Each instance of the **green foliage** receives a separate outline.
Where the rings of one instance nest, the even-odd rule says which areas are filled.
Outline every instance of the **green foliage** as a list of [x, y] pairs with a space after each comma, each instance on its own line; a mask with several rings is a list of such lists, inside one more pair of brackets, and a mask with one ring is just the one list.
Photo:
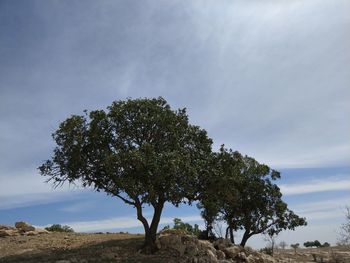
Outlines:
[[66, 225], [63, 225], [63, 226], [59, 224], [54, 224], [49, 227], [44, 228], [48, 231], [53, 232], [74, 232], [74, 230], [70, 227]]
[[294, 249], [295, 253], [297, 249], [298, 249], [300, 245], [299, 243], [296, 243], [294, 244], [289, 245]]
[[244, 230], [244, 234], [242, 239], [240, 245], [244, 246], [249, 238], [254, 235], [262, 233], [266, 233], [270, 235], [276, 235], [281, 231], [287, 229], [292, 230], [296, 227], [306, 225], [306, 220], [298, 216], [292, 211], [288, 209], [287, 205], [282, 199], [282, 195], [278, 186], [272, 182], [280, 177], [280, 173], [263, 164], [259, 164], [255, 159], [247, 156], [242, 156], [239, 152], [225, 149], [223, 145], [219, 152], [212, 155], [209, 169], [211, 173], [203, 177], [202, 181], [201, 196], [200, 202], [198, 206], [202, 211], [202, 215], [209, 226], [217, 217], [221, 217], [233, 231]]
[[187, 223], [182, 222], [182, 220], [178, 218], [174, 218], [173, 222], [175, 223], [171, 229], [169, 225], [168, 225], [163, 228], [163, 230], [168, 230], [170, 229], [179, 230], [184, 233], [191, 234], [196, 236], [200, 236], [199, 235], [201, 231], [199, 228], [200, 227], [196, 224], [193, 226]]
[[325, 243], [320, 246], [322, 247], [330, 247], [330, 244], [327, 242], [325, 242]]
[[322, 246], [320, 242], [317, 240], [313, 241], [308, 241], [303, 244], [305, 248], [306, 247], [320, 247]]
[[[177, 206], [181, 203], [190, 202], [196, 199], [198, 192], [196, 187], [198, 179], [205, 166], [207, 158], [210, 154], [212, 141], [207, 136], [206, 131], [189, 123], [185, 108], [173, 111], [163, 98], [155, 99], [139, 99], [113, 102], [106, 110], [96, 110], [81, 116], [74, 115], [62, 122], [53, 137], [57, 145], [52, 158], [39, 167], [40, 173], [57, 186], [66, 182], [73, 183], [77, 182], [82, 183], [84, 187], [92, 186], [97, 191], [103, 191], [110, 195], [115, 196], [137, 209], [137, 217], [142, 223], [145, 229], [145, 240], [147, 244], [154, 244], [158, 225], [165, 202], [171, 203]], [[150, 224], [142, 214], [142, 209], [146, 204], [154, 207], [154, 214]]]

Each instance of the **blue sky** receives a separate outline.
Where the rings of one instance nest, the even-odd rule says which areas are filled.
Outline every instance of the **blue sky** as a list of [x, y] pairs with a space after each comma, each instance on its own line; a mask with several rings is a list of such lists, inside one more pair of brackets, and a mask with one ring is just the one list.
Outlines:
[[[343, 208], [350, 203], [350, 97], [350, 18], [348, 14], [350, 2], [346, 0], [281, 1], [277, 0], [255, 1], [110, 1], [12, 1], [0, 0], [0, 223], [12, 224], [19, 219], [41, 226], [54, 223], [68, 223], [80, 231], [121, 230], [139, 233], [142, 229], [135, 219], [135, 211], [114, 198], [77, 187], [65, 186], [57, 190], [43, 182], [36, 169], [50, 155], [54, 145], [50, 135], [65, 118], [72, 114], [80, 114], [85, 109], [91, 110], [108, 107], [112, 101], [128, 98], [164, 96], [173, 108], [187, 107], [191, 122], [205, 128], [214, 141], [214, 150], [222, 143], [282, 171], [282, 179], [279, 184], [290, 207], [308, 219], [310, 225], [294, 232], [283, 233], [279, 238], [291, 243], [317, 239], [335, 243], [337, 229], [344, 219]], [[202, 223], [196, 208], [185, 206], [176, 209], [168, 205], [164, 212], [163, 223], [168, 223], [176, 216], [192, 223]], [[264, 245], [262, 238], [254, 238], [250, 244], [257, 247]]]

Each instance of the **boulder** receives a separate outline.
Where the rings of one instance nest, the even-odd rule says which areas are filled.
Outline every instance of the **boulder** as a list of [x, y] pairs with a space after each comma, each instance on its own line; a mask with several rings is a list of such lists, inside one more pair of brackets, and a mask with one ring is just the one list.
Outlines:
[[186, 250], [186, 246], [183, 242], [182, 244], [182, 237], [181, 235], [171, 234], [161, 234], [158, 239], [159, 241], [159, 245], [162, 250], [169, 250], [174, 252], [178, 255], [176, 256], [183, 256]]
[[220, 238], [216, 240], [213, 243], [214, 247], [219, 250], [224, 250], [225, 248], [233, 246], [233, 245], [229, 239]]
[[223, 250], [223, 251], [225, 254], [227, 258], [232, 258], [232, 259], [236, 258], [236, 257], [241, 251], [241, 247], [237, 246], [231, 246], [233, 247], [228, 247]]
[[4, 225], [0, 224], [0, 230], [8, 230], [15, 229], [13, 227], [6, 225]]
[[34, 227], [28, 223], [21, 221], [20, 222], [16, 222], [15, 225], [16, 228], [23, 231], [27, 232], [30, 231], [34, 231], [35, 229], [35, 227]]
[[19, 233], [17, 229], [0, 229], [0, 237], [15, 236], [19, 235]]
[[226, 257], [224, 252], [220, 250], [216, 250], [216, 257], [220, 260], [227, 258]]

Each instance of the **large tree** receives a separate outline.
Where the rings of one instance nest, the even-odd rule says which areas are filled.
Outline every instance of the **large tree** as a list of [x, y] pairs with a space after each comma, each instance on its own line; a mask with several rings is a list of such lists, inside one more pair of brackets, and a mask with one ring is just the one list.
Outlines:
[[[162, 97], [156, 99], [139, 99], [113, 102], [106, 110], [95, 110], [80, 116], [74, 115], [62, 122], [53, 137], [57, 145], [54, 150], [52, 158], [39, 167], [41, 174], [48, 177], [55, 185], [77, 182], [83, 185], [119, 198], [127, 204], [136, 207], [137, 218], [143, 225], [145, 232], [145, 248], [154, 249], [158, 225], [165, 202], [169, 202], [176, 206], [183, 202], [191, 202], [196, 198], [197, 194], [198, 177], [206, 166], [207, 158], [210, 154], [212, 141], [208, 138], [205, 130], [190, 124], [185, 109], [173, 110]], [[145, 218], [143, 211], [144, 206], [152, 206], [154, 210], [153, 216], [150, 222]]]
[[[243, 236], [240, 245], [244, 246], [249, 238], [254, 235], [264, 233], [271, 235], [277, 234], [281, 231], [287, 229], [293, 230], [298, 226], [306, 225], [306, 220], [298, 216], [288, 208], [287, 204], [282, 199], [282, 194], [279, 188], [273, 181], [280, 178], [280, 173], [263, 164], [258, 163], [255, 159], [247, 156], [242, 156], [239, 152], [225, 149], [222, 145], [220, 151], [216, 155], [216, 166], [214, 166], [212, 176], [221, 180], [226, 187], [222, 187], [218, 193], [219, 197], [206, 194], [202, 195], [209, 200], [202, 200], [204, 210], [214, 208], [214, 211], [203, 211], [207, 214], [213, 214], [217, 213], [226, 221], [232, 242], [234, 242], [233, 235], [233, 231], [243, 230]], [[212, 204], [214, 202], [216, 206], [205, 206], [206, 203]]]

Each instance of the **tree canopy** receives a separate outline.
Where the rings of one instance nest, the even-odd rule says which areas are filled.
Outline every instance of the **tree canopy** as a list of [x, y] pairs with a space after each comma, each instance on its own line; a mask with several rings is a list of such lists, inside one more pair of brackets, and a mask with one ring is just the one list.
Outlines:
[[[211, 152], [212, 141], [207, 135], [206, 131], [197, 126], [189, 124], [186, 109], [172, 110], [166, 101], [162, 98], [154, 99], [129, 99], [125, 101], [115, 101], [106, 110], [98, 110], [87, 112], [83, 115], [74, 115], [62, 122], [53, 137], [57, 145], [51, 158], [39, 167], [41, 174], [48, 177], [56, 186], [66, 182], [72, 183], [80, 182], [85, 186], [90, 186], [97, 190], [119, 198], [127, 204], [136, 207], [137, 217], [143, 224], [145, 231], [145, 243], [149, 248], [154, 245], [158, 225], [165, 202], [169, 202], [177, 206], [182, 202], [190, 202], [196, 198], [197, 192], [196, 186], [198, 178], [205, 166], [206, 160]], [[143, 214], [143, 205], [151, 205], [155, 210], [150, 224]]]
[[[206, 237], [213, 236], [212, 230], [214, 222], [219, 219], [227, 223], [226, 235], [234, 242], [234, 231], [245, 231], [240, 245], [244, 246], [251, 236], [262, 233], [272, 236], [285, 229], [293, 229], [298, 226], [306, 225], [306, 221], [289, 210], [275, 181], [280, 178], [280, 173], [248, 156], [243, 156], [238, 151], [227, 150], [223, 145], [218, 152], [211, 152], [212, 141], [205, 130], [190, 123], [185, 109], [172, 110], [169, 105], [162, 97], [150, 99], [131, 99], [113, 102], [106, 110], [96, 110], [79, 115], [73, 115], [62, 122], [52, 136], [56, 144], [52, 157], [39, 167], [40, 173], [56, 186], [61, 186], [64, 182], [81, 184], [85, 187], [91, 187], [98, 191], [103, 191], [122, 200], [127, 204], [136, 208], [137, 219], [142, 223], [145, 231], [145, 247], [151, 250], [155, 248], [156, 234], [165, 202], [178, 206], [181, 203], [191, 203], [196, 200], [207, 226]], [[154, 211], [150, 222], [144, 215], [144, 206], [152, 206]], [[175, 222], [176, 227], [188, 227], [188, 225]]]
[[[293, 230], [298, 226], [306, 225], [306, 220], [298, 216], [292, 211], [288, 209], [287, 205], [282, 199], [282, 194], [278, 186], [272, 182], [280, 178], [280, 173], [263, 164], [258, 163], [255, 159], [247, 156], [242, 156], [239, 152], [225, 149], [223, 145], [214, 157], [216, 166], [213, 166], [213, 171], [209, 177], [211, 179], [204, 179], [205, 183], [212, 184], [215, 180], [221, 183], [215, 186], [201, 188], [204, 192], [200, 201], [199, 207], [202, 208], [203, 219], [207, 220], [206, 215], [210, 215], [210, 220], [214, 220], [219, 216], [226, 221], [230, 235], [231, 241], [234, 242], [233, 235], [233, 231], [243, 230], [244, 232], [240, 245], [244, 246], [249, 238], [254, 235], [262, 233], [266, 233], [270, 235], [274, 235], [285, 229], [289, 229]], [[218, 193], [216, 195], [212, 194], [214, 190]]]

